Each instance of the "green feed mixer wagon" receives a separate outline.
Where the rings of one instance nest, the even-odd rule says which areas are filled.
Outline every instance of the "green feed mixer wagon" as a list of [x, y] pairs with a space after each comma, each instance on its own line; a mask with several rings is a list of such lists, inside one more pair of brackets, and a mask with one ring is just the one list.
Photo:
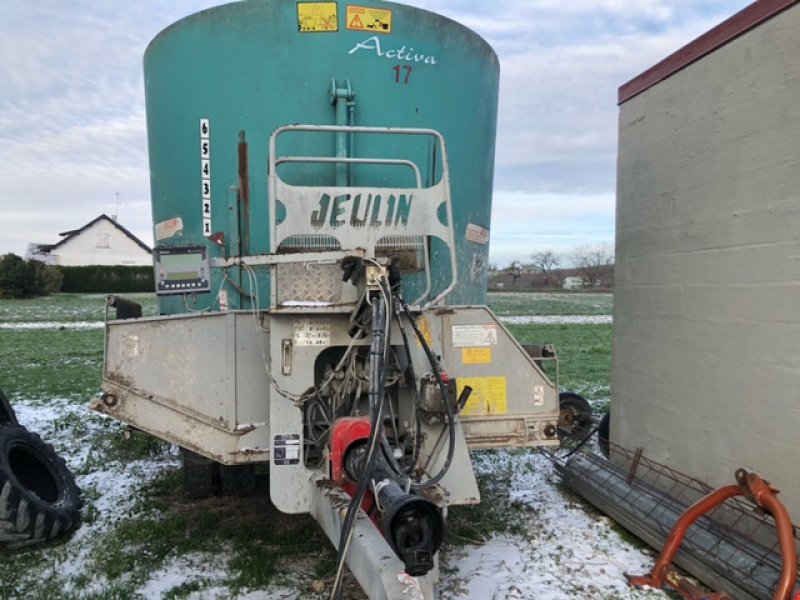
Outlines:
[[103, 394], [92, 407], [180, 447], [201, 488], [203, 467], [214, 465], [246, 477], [258, 463], [269, 464], [269, 500], [284, 513], [312, 513], [370, 598], [401, 598], [410, 585], [432, 598], [447, 506], [480, 502], [468, 450], [473, 448], [557, 446], [558, 396], [554, 353], [524, 350], [485, 305], [499, 69], [494, 50], [470, 29], [432, 12], [386, 2], [244, 0], [191, 15], [164, 30], [149, 45], [144, 60], [159, 317], [140, 317], [122, 299], [106, 328]]

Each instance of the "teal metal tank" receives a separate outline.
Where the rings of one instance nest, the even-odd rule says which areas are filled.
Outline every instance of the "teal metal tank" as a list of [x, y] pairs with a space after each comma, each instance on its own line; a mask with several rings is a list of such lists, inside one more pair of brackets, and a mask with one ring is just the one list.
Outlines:
[[[211, 257], [267, 254], [270, 250], [268, 184], [269, 137], [274, 130], [287, 124], [340, 125], [434, 129], [442, 134], [447, 146], [455, 234], [458, 283], [447, 299], [448, 304], [485, 304], [499, 74], [497, 55], [483, 39], [464, 26], [432, 12], [378, 0], [312, 2], [276, 0], [245, 0], [190, 15], [161, 32], [149, 45], [144, 60], [153, 221], [157, 246], [207, 245]], [[365, 136], [356, 140], [331, 132], [307, 136], [286, 136], [281, 152], [317, 156], [341, 155], [344, 145], [349, 156], [408, 157], [423, 165], [422, 177], [432, 182], [441, 176], [440, 157], [434, 145], [422, 138], [396, 140], [383, 136]], [[226, 290], [223, 301], [231, 309], [269, 306], [268, 278], [256, 275], [258, 290], [252, 288], [252, 274], [212, 271], [211, 294], [163, 296], [159, 299], [161, 313], [172, 314], [189, 310], [220, 309], [218, 289]], [[281, 178], [306, 185], [334, 185], [344, 180], [353, 185], [406, 185], [407, 173], [395, 166], [355, 165], [345, 173], [341, 164], [283, 164]], [[430, 247], [434, 289], [443, 287], [450, 270], [449, 257], [439, 242]], [[410, 273], [407, 286], [423, 286], [420, 273]]]

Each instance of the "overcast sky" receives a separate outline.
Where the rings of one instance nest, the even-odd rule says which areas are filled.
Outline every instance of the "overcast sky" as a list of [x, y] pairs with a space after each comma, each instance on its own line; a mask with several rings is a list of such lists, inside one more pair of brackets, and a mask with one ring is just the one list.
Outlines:
[[[502, 70], [490, 260], [502, 266], [544, 248], [566, 253], [574, 246], [613, 243], [618, 86], [750, 3], [746, 0], [409, 0], [405, 3], [424, 7], [464, 23], [487, 39], [498, 53]], [[59, 232], [80, 227], [102, 213], [114, 214], [119, 193], [119, 221], [148, 244], [152, 243], [141, 57], [147, 44], [160, 30], [182, 17], [222, 2], [210, 0], [0, 0], [0, 235], [0, 253], [13, 252], [23, 256], [28, 242], [56, 243]]]

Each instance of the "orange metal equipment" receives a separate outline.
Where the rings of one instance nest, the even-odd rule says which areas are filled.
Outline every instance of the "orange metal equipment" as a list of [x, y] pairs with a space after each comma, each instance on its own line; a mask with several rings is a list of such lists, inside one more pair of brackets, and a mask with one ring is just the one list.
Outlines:
[[[738, 469], [735, 474], [737, 485], [730, 485], [717, 489], [687, 508], [673, 527], [659, 556], [650, 574], [642, 576], [628, 576], [629, 583], [635, 587], [648, 586], [661, 589], [667, 584], [688, 600], [731, 600], [731, 596], [725, 592], [717, 593], [702, 592], [681, 576], [671, 564], [689, 527], [699, 518], [728, 499], [737, 496], [744, 496], [771, 514], [775, 520], [778, 534], [782, 566], [780, 577], [773, 595], [773, 600], [789, 600], [797, 579], [797, 556], [794, 541], [793, 526], [788, 512], [776, 496], [779, 491], [754, 473], [749, 473], [743, 469]], [[793, 599], [800, 600], [800, 594]]]

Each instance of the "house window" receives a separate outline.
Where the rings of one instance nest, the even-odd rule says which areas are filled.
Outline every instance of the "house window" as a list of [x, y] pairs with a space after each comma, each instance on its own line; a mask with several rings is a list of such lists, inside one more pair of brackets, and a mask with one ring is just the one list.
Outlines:
[[97, 233], [97, 241], [96, 248], [101, 248], [106, 249], [110, 248], [110, 237], [109, 233]]

